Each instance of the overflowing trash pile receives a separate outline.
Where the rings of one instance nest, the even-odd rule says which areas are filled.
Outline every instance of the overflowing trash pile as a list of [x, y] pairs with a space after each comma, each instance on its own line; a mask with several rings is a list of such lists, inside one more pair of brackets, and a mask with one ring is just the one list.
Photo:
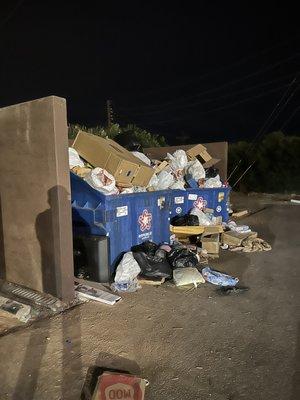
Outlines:
[[175, 242], [171, 245], [167, 244], [158, 245], [150, 241], [146, 241], [139, 245], [133, 246], [130, 252], [125, 253], [117, 268], [112, 289], [119, 292], [133, 292], [142, 287], [140, 282], [155, 284], [160, 284], [167, 280], [173, 280], [176, 286], [194, 285], [196, 287], [202, 283], [208, 282], [220, 286], [234, 286], [238, 283], [238, 279], [214, 270], [208, 266], [204, 266], [208, 261], [206, 252], [196, 246], [183, 244], [179, 242]]
[[99, 137], [83, 132], [79, 132], [74, 142], [73, 147], [69, 149], [69, 166], [71, 171], [81, 177], [93, 188], [106, 195], [111, 195], [171, 189], [202, 188], [219, 188], [223, 186], [228, 186], [226, 182], [222, 183], [217, 169], [212, 167], [205, 168], [199, 159], [205, 160], [212, 159], [203, 145], [197, 145], [189, 151], [177, 150], [172, 154], [168, 153], [164, 160], [150, 160], [144, 153], [137, 151], [130, 152], [112, 140]]

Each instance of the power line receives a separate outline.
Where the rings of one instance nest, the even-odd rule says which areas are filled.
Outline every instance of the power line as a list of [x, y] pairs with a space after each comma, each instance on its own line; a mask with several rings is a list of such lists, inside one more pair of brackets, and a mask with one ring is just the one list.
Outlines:
[[280, 129], [282, 131], [285, 126], [287, 126], [287, 125], [292, 119], [296, 113], [300, 110], [300, 106], [298, 107], [297, 107], [289, 117], [282, 125]]
[[[236, 106], [256, 99], [265, 97], [272, 93], [274, 93], [282, 89], [287, 87], [289, 85], [284, 85], [277, 88], [262, 93], [255, 96], [249, 97], [245, 99], [241, 100], [225, 106], [219, 107], [209, 110], [201, 112], [198, 112], [197, 115], [204, 115], [228, 109]], [[186, 115], [182, 117], [181, 117], [163, 120], [154, 121], [152, 120], [155, 124], [163, 124], [172, 122], [176, 122], [190, 118], [190, 115]]]
[[[171, 110], [170, 111], [182, 109], [195, 107], [199, 105], [214, 102], [219, 100], [222, 99], [230, 98], [230, 97], [249, 92], [255, 89], [270, 85], [270, 84], [281, 81], [285, 79], [287, 79], [294, 75], [294, 73], [288, 75], [286, 75], [277, 79], [273, 79], [273, 80], [244, 89], [234, 92], [208, 99], [204, 99], [201, 101], [193, 103], [178, 105], [173, 106]], [[153, 115], [163, 113], [166, 111], [164, 108], [160, 108], [160, 109], [155, 111], [143, 113], [136, 113], [132, 114], [130, 113], [131, 116], [142, 116]], [[170, 109], [171, 106], [167, 106], [167, 110]]]
[[[218, 92], [219, 90], [243, 81], [251, 77], [259, 75], [287, 62], [299, 56], [300, 53], [297, 53], [285, 59], [283, 59], [273, 64], [259, 70], [253, 73], [248, 74], [240, 78], [235, 79], [231, 81], [221, 85], [215, 88], [203, 91], [190, 96], [182, 97], [182, 98], [167, 102], [164, 103], [148, 105], [141, 108], [154, 108], [162, 107], [175, 104], [179, 101], [184, 101], [192, 99], [195, 97], [200, 97], [212, 93]], [[125, 111], [136, 110], [136, 107], [131, 108], [121, 107], [119, 108]]]
[[[265, 130], [273, 123], [280, 113], [283, 110], [295, 93], [295, 92], [300, 88], [296, 86], [283, 105], [281, 105], [282, 102], [287, 95], [292, 86], [297, 80], [299, 73], [298, 73], [293, 80], [288, 86], [288, 88], [284, 93], [280, 100], [276, 105], [272, 112], [265, 122], [262, 127], [253, 140], [249, 150], [248, 151], [251, 155], [254, 149], [254, 148], [258, 145], [254, 143], [259, 139], [259, 137], [263, 135]], [[232, 188], [234, 188], [237, 184], [248, 171], [253, 166], [256, 161], [255, 159], [246, 169], [233, 185]], [[229, 182], [229, 180], [233, 174], [237, 169], [241, 163], [242, 159], [241, 158], [231, 173], [228, 179]], [[275, 113], [277, 109], [278, 107], [278, 111], [276, 116], [273, 117]]]
[[194, 77], [193, 79], [185, 80], [170, 87], [161, 88], [147, 91], [142, 93], [139, 97], [147, 97], [149, 94], [158, 93], [186, 85], [187, 84], [196, 82], [194, 80], [200, 81], [209, 76], [231, 69], [244, 63], [251, 59], [267, 53], [274, 49], [282, 46], [289, 43], [294, 39], [299, 37], [298, 34], [267, 48], [265, 48], [257, 53], [252, 53], [251, 55], [244, 57], [236, 62], [233, 63], [224, 67], [219, 68], [209, 72], [205, 73], [198, 77]]

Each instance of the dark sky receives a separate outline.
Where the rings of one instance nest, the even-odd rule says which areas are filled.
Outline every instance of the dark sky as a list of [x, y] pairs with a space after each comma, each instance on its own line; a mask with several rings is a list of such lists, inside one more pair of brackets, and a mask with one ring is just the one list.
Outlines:
[[[11, 0], [1, 3], [0, 20], [0, 107], [53, 94], [67, 98], [69, 121], [92, 125], [106, 123], [105, 104], [107, 98], [112, 100], [116, 120], [121, 124], [133, 122], [153, 132], [165, 134], [170, 143], [187, 134], [192, 142], [250, 138], [254, 136], [285, 92], [299, 69], [299, 31], [298, 14], [291, 2], [260, 2], [256, 5], [252, 2], [199, 1], [197, 8], [190, 2], [100, 1], [96, 2], [84, 1]], [[287, 134], [299, 134], [300, 112], [300, 93], [296, 91], [277, 118], [270, 126], [269, 131], [283, 128]], [[299, 87], [300, 75], [298, 81], [289, 87], [289, 94]]]

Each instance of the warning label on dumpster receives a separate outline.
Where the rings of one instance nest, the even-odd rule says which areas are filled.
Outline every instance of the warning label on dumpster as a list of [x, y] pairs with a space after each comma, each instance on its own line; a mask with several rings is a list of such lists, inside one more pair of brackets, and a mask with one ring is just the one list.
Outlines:
[[175, 204], [183, 204], [184, 202], [184, 197], [182, 196], [178, 197], [175, 197], [174, 200]]
[[120, 206], [122, 207], [117, 207], [116, 210], [116, 216], [118, 217], [127, 216], [128, 214], [128, 206]]
[[197, 200], [197, 194], [189, 194], [188, 196], [188, 200]]

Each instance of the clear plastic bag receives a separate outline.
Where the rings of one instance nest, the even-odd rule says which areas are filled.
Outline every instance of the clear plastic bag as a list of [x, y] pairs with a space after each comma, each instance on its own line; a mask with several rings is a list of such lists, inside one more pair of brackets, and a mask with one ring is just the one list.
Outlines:
[[198, 182], [200, 179], [204, 179], [205, 177], [205, 170], [204, 168], [198, 159], [192, 160], [194, 161], [189, 162], [185, 169], [185, 173], [188, 175], [189, 175]]
[[164, 190], [169, 188], [175, 181], [175, 179], [172, 173], [164, 170], [157, 175], [158, 179], [157, 185], [153, 186], [155, 190]]
[[168, 153], [167, 154], [167, 160], [168, 158], [171, 162], [171, 166], [174, 171], [178, 170], [182, 170], [187, 166], [188, 162], [187, 156], [185, 151], [183, 150], [176, 150], [172, 155]]
[[212, 225], [212, 222], [208, 215], [204, 213], [204, 212], [200, 210], [196, 207], [194, 207], [190, 212], [191, 215], [194, 215], [198, 217], [200, 227], [201, 226], [207, 226]]

